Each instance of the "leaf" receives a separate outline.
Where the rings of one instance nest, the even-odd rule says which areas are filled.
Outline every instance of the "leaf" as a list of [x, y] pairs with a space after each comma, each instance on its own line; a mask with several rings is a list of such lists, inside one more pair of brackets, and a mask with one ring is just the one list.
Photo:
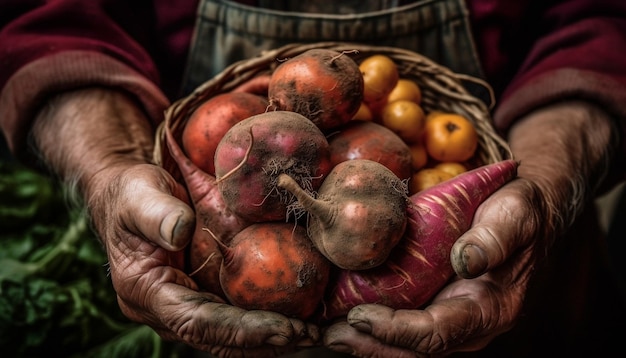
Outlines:
[[[85, 216], [81, 211], [69, 209], [64, 200], [64, 189], [52, 180], [15, 163], [8, 164], [0, 161], [0, 238], [3, 248], [0, 252], [0, 344], [3, 348], [2, 356], [47, 356], [56, 354], [64, 356], [86, 350], [103, 343], [130, 327], [139, 326], [122, 315], [117, 304], [116, 296], [106, 270], [106, 255], [101, 245], [87, 226]], [[146, 342], [135, 342], [140, 346]]]
[[[178, 344], [163, 342], [159, 336], [148, 326], [139, 325], [129, 329], [110, 340], [86, 352], [81, 353], [93, 358], [126, 357], [150, 357], [157, 358], [159, 357], [176, 356], [176, 352], [190, 350], [188, 348]], [[137, 342], [149, 342], [152, 344], [137, 344]], [[83, 358], [76, 355], [75, 358]]]
[[12, 162], [4, 162], [0, 161], [0, 227], [3, 233], [32, 223], [32, 219], [45, 220], [51, 220], [56, 216], [55, 209], [58, 209], [59, 205], [63, 205], [64, 198], [57, 193], [59, 186], [40, 174]]
[[[9, 281], [13, 282], [18, 283], [22, 282], [25, 278], [37, 271], [38, 265], [33, 263], [23, 262], [6, 257], [7, 258], [0, 258], [0, 267], [2, 268], [0, 271], [0, 282], [5, 281]], [[0, 288], [0, 295], [3, 294], [1, 286]]]

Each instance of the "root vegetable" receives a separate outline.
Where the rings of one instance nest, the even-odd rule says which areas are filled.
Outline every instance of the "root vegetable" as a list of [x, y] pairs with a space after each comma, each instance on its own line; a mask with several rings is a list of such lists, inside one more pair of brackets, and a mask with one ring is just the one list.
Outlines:
[[279, 110], [292, 111], [303, 115], [311, 120], [323, 131], [339, 126], [351, 120], [358, 110], [363, 98], [363, 78], [355, 61], [347, 54], [328, 49], [311, 49], [281, 63], [272, 74], [268, 89], [268, 95], [270, 104]]
[[359, 271], [343, 270], [339, 272], [333, 287], [329, 287], [329, 293], [325, 298], [322, 318], [329, 320], [346, 314], [354, 306], [365, 303], [379, 303], [397, 309], [416, 309], [426, 303], [454, 274], [450, 261], [450, 251], [453, 244], [461, 235], [469, 229], [476, 209], [483, 201], [500, 187], [514, 178], [517, 172], [517, 162], [513, 160], [505, 160], [468, 171], [410, 197], [411, 203], [408, 210], [409, 219], [406, 234], [390, 255], [384, 264], [371, 270]]
[[375, 161], [382, 164], [393, 172], [397, 176], [402, 179], [409, 179], [413, 171], [412, 164], [412, 152], [408, 145], [395, 133], [382, 125], [369, 121], [353, 120], [340, 128], [339, 127], [337, 132], [328, 136], [328, 141], [330, 146], [331, 158], [331, 163], [334, 165], [347, 160], [358, 159], [367, 159]]
[[298, 186], [296, 182], [287, 175], [279, 175], [278, 185], [294, 194], [304, 209], [309, 213], [308, 224], [308, 235], [321, 253], [337, 266], [345, 269], [362, 270], [377, 266], [384, 262], [392, 249], [399, 241], [404, 233], [407, 221], [407, 202], [406, 185], [387, 168], [376, 162], [363, 159], [357, 159], [343, 162], [334, 167], [319, 189], [317, 200]]
[[320, 129], [309, 120], [298, 113], [283, 111], [273, 111], [253, 116], [238, 123], [229, 130], [217, 147], [215, 157], [215, 166], [219, 189], [226, 204], [230, 210], [247, 220], [255, 222], [283, 220], [287, 218], [288, 208], [295, 200], [292, 195], [276, 186], [277, 176], [282, 173], [290, 174], [302, 187], [312, 191], [317, 189], [331, 168], [328, 142]]
[[250, 224], [230, 211], [226, 206], [218, 189], [215, 177], [201, 170], [188, 158], [183, 154], [182, 150], [173, 137], [170, 130], [166, 127], [165, 132], [166, 142], [170, 153], [177, 164], [184, 180], [196, 214], [196, 228], [190, 245], [188, 249], [188, 265], [187, 270], [201, 289], [224, 296], [219, 281], [219, 270], [222, 260], [221, 253], [214, 238], [204, 230], [207, 229], [227, 243], [236, 234]]
[[262, 74], [257, 76], [256, 76], [234, 88], [232, 92], [245, 92], [255, 94], [267, 98], [268, 94], [268, 88], [271, 75], [267, 74]]
[[214, 159], [215, 150], [219, 142], [226, 132], [235, 124], [248, 117], [265, 112], [268, 106], [268, 100], [264, 97], [245, 92], [228, 92], [214, 96], [203, 103], [192, 113], [184, 127], [181, 140], [184, 151], [191, 161], [202, 170], [210, 174], [215, 175]]
[[282, 222], [264, 222], [249, 226], [234, 237], [229, 246], [220, 245], [224, 258], [220, 274], [221, 284], [228, 299], [233, 305], [250, 310], [260, 309], [278, 312], [290, 317], [305, 319], [309, 318], [319, 306], [329, 279], [330, 264], [315, 248], [307, 237], [304, 227]]

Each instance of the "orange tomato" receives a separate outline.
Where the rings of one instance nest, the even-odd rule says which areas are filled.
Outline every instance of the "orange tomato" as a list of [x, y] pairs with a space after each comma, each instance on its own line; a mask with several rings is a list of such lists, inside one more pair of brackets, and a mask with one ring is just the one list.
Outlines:
[[387, 104], [382, 108], [381, 115], [381, 121], [383, 125], [393, 131], [407, 143], [413, 143], [419, 141], [425, 125], [425, 115], [420, 105], [408, 100], [398, 100]]
[[447, 172], [454, 176], [455, 176], [464, 172], [468, 170], [467, 169], [462, 163], [456, 162], [441, 162], [434, 166], [434, 168]]
[[427, 121], [433, 118], [438, 115], [444, 114], [448, 114], [447, 113], [439, 110], [432, 110], [426, 114], [426, 121]]
[[427, 164], [428, 160], [428, 156], [424, 145], [420, 142], [417, 142], [410, 145], [409, 148], [411, 153], [413, 170], [416, 171], [422, 168]]
[[390, 57], [380, 54], [376, 55], [373, 55], [363, 60], [359, 66], [363, 77], [364, 87], [364, 102], [376, 102], [386, 97], [397, 84], [399, 77], [397, 66]]
[[400, 78], [396, 85], [388, 95], [387, 98], [387, 102], [390, 103], [399, 100], [408, 100], [419, 104], [421, 103], [422, 93], [420, 88], [417, 83], [410, 79]]
[[424, 140], [427, 152], [429, 156], [438, 161], [451, 161], [462, 162], [471, 158], [474, 154], [478, 144], [478, 134], [474, 126], [469, 120], [462, 116], [457, 114], [441, 114], [433, 117], [425, 123], [424, 134]]
[[413, 194], [438, 184], [453, 177], [453, 175], [442, 170], [434, 168], [425, 168], [416, 172], [411, 178], [409, 182], [409, 193]]
[[367, 104], [363, 102], [362, 102], [359, 108], [355, 114], [352, 119], [355, 120], [359, 120], [372, 121], [373, 119], [373, 115], [371, 110]]

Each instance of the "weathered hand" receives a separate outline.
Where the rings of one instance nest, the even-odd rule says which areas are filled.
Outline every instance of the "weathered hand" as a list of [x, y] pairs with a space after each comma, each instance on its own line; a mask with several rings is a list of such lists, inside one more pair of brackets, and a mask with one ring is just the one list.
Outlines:
[[163, 169], [149, 163], [152, 152], [153, 134], [148, 121], [131, 98], [121, 93], [103, 89], [85, 89], [57, 96], [41, 113], [33, 129], [33, 134], [41, 156], [49, 167], [69, 184], [75, 186], [88, 210], [94, 229], [105, 246], [109, 261], [111, 278], [122, 310], [130, 319], [150, 326], [165, 339], [183, 342], [195, 348], [208, 351], [217, 356], [275, 356], [311, 344], [319, 339], [318, 327], [272, 312], [243, 310], [227, 304], [217, 295], [199, 291], [197, 285], [184, 271], [184, 250], [195, 230], [195, 214], [189, 205], [186, 190]]
[[518, 177], [489, 197], [477, 210], [470, 230], [460, 237], [451, 249], [451, 260], [457, 276], [434, 297], [431, 303], [422, 310], [395, 310], [377, 305], [363, 305], [352, 308], [345, 321], [328, 328], [325, 333], [325, 345], [333, 349], [365, 357], [408, 356], [442, 356], [458, 351], [471, 351], [483, 348], [498, 335], [512, 328], [519, 317], [532, 274], [549, 252], [562, 233], [570, 227], [611, 169], [611, 159], [617, 152], [616, 132], [612, 119], [605, 111], [590, 103], [575, 101], [557, 103], [528, 114], [511, 128], [508, 140], [519, 164]]
[[535, 233], [541, 232], [536, 191], [526, 180], [517, 179], [496, 192], [480, 206], [475, 216], [473, 227], [456, 242], [452, 250], [453, 267], [465, 277], [477, 277], [470, 280], [458, 276], [438, 293], [431, 303], [423, 310], [396, 310], [380, 305], [363, 305], [355, 307], [349, 313], [346, 321], [330, 327], [325, 334], [325, 344], [334, 350], [347, 351], [358, 356], [369, 357], [405, 356], [409, 357], [446, 355], [455, 351], [480, 349], [498, 335], [510, 329], [516, 321], [535, 260], [539, 239]]
[[[194, 212], [184, 203], [175, 197], [185, 198], [185, 190], [160, 168], [146, 164], [101, 171], [93, 181], [101, 184], [102, 189], [94, 189], [89, 205], [95, 227], [105, 245], [109, 258], [111, 277], [123, 312], [131, 319], [152, 326], [163, 338], [184, 342], [196, 348], [209, 351], [216, 355], [234, 356], [272, 356], [294, 349], [294, 344], [301, 340], [316, 340], [318, 335], [316, 328], [272, 312], [260, 311], [246, 311], [227, 304], [216, 295], [206, 292], [198, 292], [198, 287], [190, 277], [183, 272], [183, 248], [195, 228]], [[312, 344], [306, 341], [299, 344]]]

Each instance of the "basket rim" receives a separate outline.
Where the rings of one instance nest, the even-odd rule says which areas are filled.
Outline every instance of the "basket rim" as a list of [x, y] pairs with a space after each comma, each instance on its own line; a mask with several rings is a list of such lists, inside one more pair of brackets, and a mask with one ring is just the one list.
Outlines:
[[[433, 102], [450, 100], [450, 106], [455, 107], [472, 121], [477, 127], [482, 156], [480, 161], [485, 162], [495, 161], [513, 157], [507, 142], [495, 132], [490, 111], [495, 103], [493, 91], [490, 85], [482, 79], [467, 75], [457, 73], [421, 54], [410, 50], [395, 47], [370, 45], [358, 43], [325, 41], [310, 43], [293, 43], [280, 47], [263, 51], [253, 58], [241, 60], [233, 63], [215, 76], [202, 83], [186, 96], [174, 101], [164, 112], [165, 120], [157, 127], [153, 157], [155, 164], [174, 170], [171, 157], [168, 158], [163, 127], [169, 127], [177, 141], [189, 115], [203, 102], [214, 95], [232, 90], [238, 85], [261, 74], [271, 74], [272, 70], [282, 61], [311, 49], [324, 48], [352, 54], [357, 60], [374, 53], [380, 53], [388, 55], [396, 62], [407, 67], [399, 67], [405, 74], [415, 75], [412, 71], [418, 71], [423, 80], [428, 80], [423, 92], [433, 92], [441, 97], [431, 99], [430, 107], [437, 105]], [[471, 94], [464, 85], [464, 81], [471, 82], [487, 89], [490, 97], [489, 105]]]

